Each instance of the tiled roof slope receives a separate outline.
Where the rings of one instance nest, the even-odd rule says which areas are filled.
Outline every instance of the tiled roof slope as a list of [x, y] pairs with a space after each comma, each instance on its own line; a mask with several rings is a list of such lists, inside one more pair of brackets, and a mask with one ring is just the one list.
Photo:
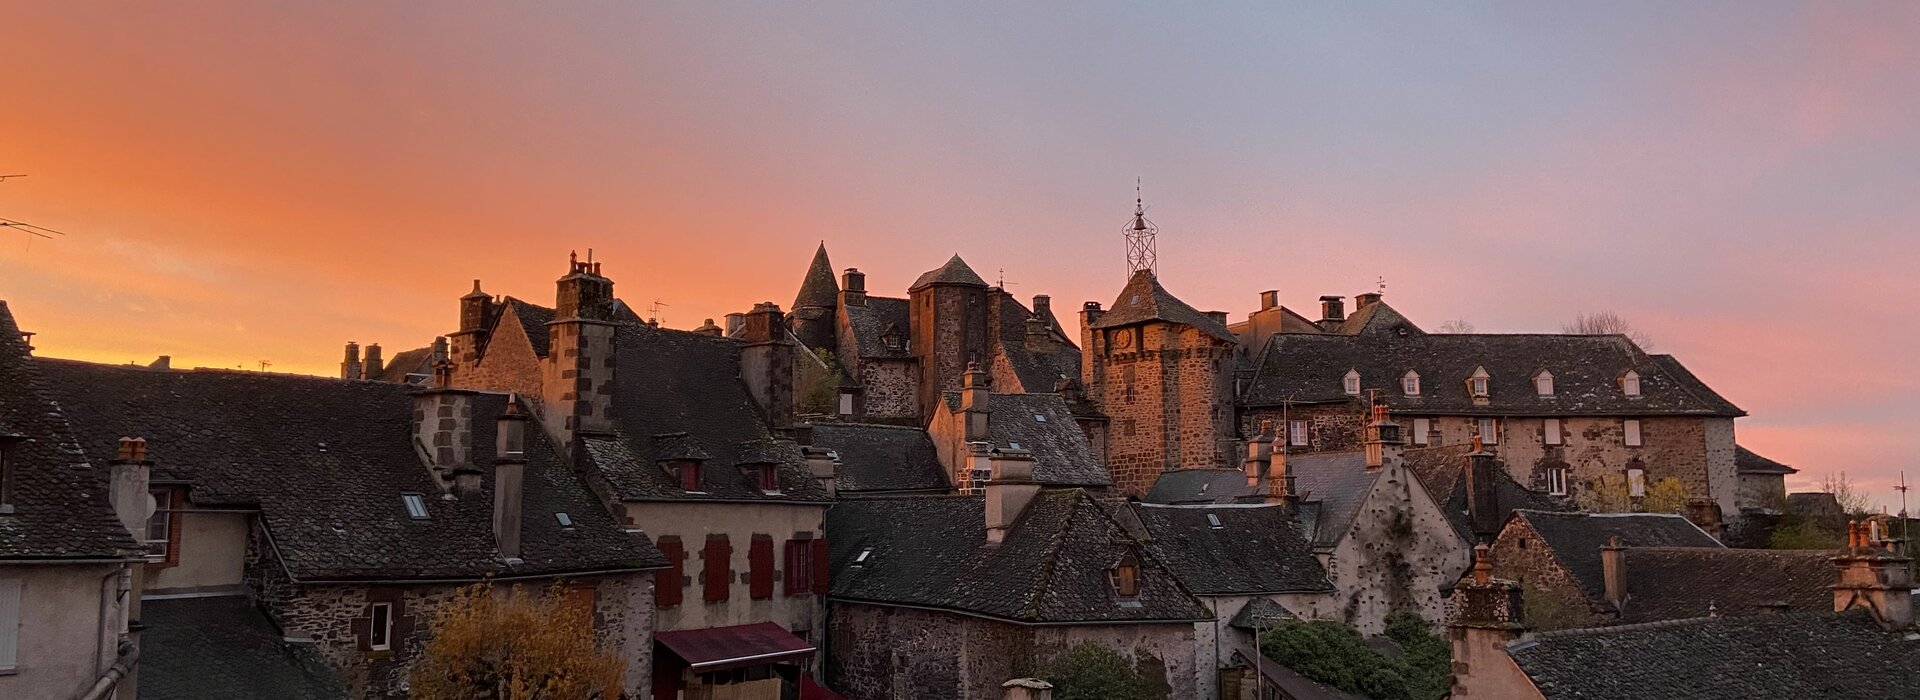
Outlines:
[[1798, 470], [1782, 463], [1761, 456], [1742, 446], [1736, 445], [1735, 465], [1738, 473], [1745, 474], [1777, 474], [1781, 475], [1798, 473]]
[[839, 289], [834, 270], [822, 242], [813, 257], [801, 284], [792, 308], [799, 308], [809, 306], [832, 308], [837, 304]]
[[1424, 332], [1403, 315], [1389, 306], [1383, 301], [1377, 301], [1358, 309], [1343, 321], [1335, 332], [1345, 335], [1424, 335]]
[[1036, 315], [1010, 294], [1000, 291], [995, 293], [999, 323], [998, 333], [1000, 350], [1014, 371], [1025, 392], [1033, 393], [1057, 391], [1059, 382], [1065, 379], [1079, 379], [1081, 370], [1081, 356], [1078, 348], [1055, 323], [1050, 315], [1045, 318], [1058, 349], [1052, 350], [1036, 350], [1027, 346], [1026, 320]]
[[813, 427], [812, 444], [832, 450], [840, 462], [835, 474], [835, 489], [841, 493], [904, 491], [945, 491], [950, 487], [930, 436], [922, 428], [864, 424], [820, 424]]
[[1257, 597], [1247, 602], [1228, 622], [1229, 626], [1238, 629], [1251, 630], [1273, 626], [1277, 621], [1299, 619], [1295, 613], [1269, 598]]
[[[837, 504], [827, 514], [833, 598], [842, 601], [938, 608], [1022, 623], [1190, 622], [1211, 619], [1208, 612], [1162, 563], [1127, 537], [1120, 525], [1080, 489], [1046, 489], [1037, 494], [1001, 544], [986, 543], [983, 496], [910, 496], [849, 500]], [[1129, 602], [1117, 597], [1108, 571], [1131, 550], [1139, 563], [1139, 595]], [[856, 567], [853, 560], [870, 549], [866, 562]]]
[[[1056, 486], [1109, 486], [1113, 481], [1101, 464], [1093, 458], [1092, 448], [1062, 396], [1051, 393], [1010, 394], [992, 393], [989, 399], [988, 440], [994, 448], [1024, 449], [1031, 452], [1034, 460], [1034, 477], [1039, 483]], [[960, 411], [960, 392], [946, 392], [943, 397], [949, 410]]]
[[1701, 617], [1711, 614], [1739, 615], [1789, 611], [1813, 612], [1833, 609], [1834, 552], [1823, 550], [1714, 549], [1698, 547], [1628, 547], [1624, 555], [1628, 598], [1619, 620], [1630, 623]]
[[1844, 698], [1855, 700], [1889, 700], [1914, 697], [1920, 685], [1920, 641], [1906, 638], [1904, 631], [1883, 631], [1867, 611], [1856, 610], [1845, 613], [1804, 613], [1695, 619], [1611, 628], [1550, 633], [1509, 645], [1509, 654], [1549, 700], [1639, 700], [1649, 698], [1687, 698], [1705, 700]]
[[1174, 296], [1161, 285], [1151, 271], [1143, 270], [1134, 273], [1113, 304], [1092, 327], [1097, 328], [1112, 328], [1156, 321], [1162, 321], [1191, 326], [1222, 340], [1232, 342], [1236, 339], [1224, 324], [1196, 310]]
[[[85, 448], [97, 460], [111, 457], [119, 436], [146, 437], [155, 480], [190, 483], [190, 499], [197, 505], [256, 507], [289, 574], [299, 580], [380, 580], [553, 574], [585, 571], [646, 569], [663, 564], [660, 553], [641, 537], [624, 532], [539, 430], [529, 430], [520, 564], [503, 561], [492, 534], [492, 468], [498, 415], [505, 411], [505, 394], [475, 394], [472, 461], [483, 470], [483, 491], [475, 498], [445, 500], [415, 448], [411, 424], [416, 388], [406, 385], [224, 370], [161, 371], [60, 360], [41, 361]], [[409, 519], [400, 493], [424, 493], [429, 519]], [[563, 529], [553, 514], [567, 512], [575, 526]]]
[[415, 374], [431, 378], [431, 370], [428, 363], [432, 351], [432, 347], [420, 347], [395, 353], [383, 366], [381, 374], [368, 379], [396, 383], [407, 383], [409, 374]]
[[[851, 305], [844, 308], [858, 356], [862, 358], [897, 359], [912, 359], [909, 343], [911, 328], [909, 300], [889, 297], [867, 296], [865, 305]], [[897, 348], [887, 346], [883, 340], [889, 327], [897, 330], [900, 340]]]
[[1238, 595], [1332, 591], [1326, 572], [1314, 555], [1312, 546], [1298, 531], [1292, 509], [1279, 505], [1170, 506], [1135, 503], [1130, 506], [1150, 536], [1149, 549], [1175, 572], [1192, 592], [1203, 595]]
[[287, 643], [282, 632], [245, 596], [230, 596], [144, 601], [142, 619], [146, 626], [142, 636], [137, 696], [144, 700], [237, 700], [257, 698], [292, 700], [328, 700], [347, 697], [347, 688], [312, 644]]
[[66, 418], [50, 399], [49, 384], [38, 366], [45, 361], [32, 358], [6, 302], [0, 300], [0, 388], [0, 446], [11, 445], [14, 472], [13, 512], [0, 515], [0, 559], [122, 559], [137, 555], [137, 546], [108, 503], [108, 460], [91, 463], [80, 448]]
[[1288, 470], [1295, 478], [1295, 485], [1302, 500], [1319, 503], [1318, 518], [1314, 531], [1317, 545], [1335, 544], [1349, 530], [1355, 515], [1383, 471], [1368, 471], [1365, 467], [1365, 455], [1361, 452], [1335, 452], [1288, 457]]
[[[1394, 336], [1278, 334], [1271, 337], [1243, 401], [1252, 406], [1279, 406], [1283, 400], [1308, 403], [1352, 401], [1344, 391], [1343, 379], [1349, 370], [1358, 370], [1364, 391], [1375, 388], [1394, 413], [1461, 415], [1674, 415], [1739, 416], [1745, 413], [1706, 387], [1669, 356], [1647, 356], [1621, 335], [1493, 334], [1445, 334]], [[1479, 366], [1489, 374], [1490, 404], [1479, 407], [1469, 394], [1465, 384]], [[1640, 374], [1641, 397], [1626, 397], [1617, 380], [1629, 368]], [[1543, 369], [1554, 376], [1554, 397], [1538, 397], [1532, 379]], [[1422, 397], [1403, 396], [1400, 381], [1410, 369], [1420, 374]]]
[[[1469, 517], [1467, 485], [1464, 475], [1468, 465], [1469, 445], [1406, 449], [1403, 454], [1408, 464], [1429, 494], [1439, 501], [1444, 514], [1463, 538], [1471, 541], [1475, 537]], [[1527, 489], [1512, 478], [1505, 465], [1496, 465], [1494, 482], [1500, 513], [1498, 521], [1503, 523], [1513, 511], [1522, 509], [1541, 511], [1569, 511], [1573, 508], [1548, 496]]]
[[1723, 545], [1680, 515], [1639, 513], [1623, 514], [1598, 514], [1520, 510], [1513, 517], [1524, 521], [1546, 544], [1555, 558], [1575, 579], [1593, 600], [1599, 600], [1604, 592], [1600, 550], [1617, 536], [1621, 545], [1632, 547], [1684, 547], [1721, 549]]
[[930, 285], [941, 284], [962, 285], [984, 287], [988, 285], [956, 254], [939, 268], [924, 273], [909, 287], [909, 291], [917, 290]]
[[1148, 503], [1161, 504], [1187, 504], [1232, 503], [1252, 494], [1252, 490], [1248, 487], [1244, 471], [1229, 469], [1183, 469], [1161, 473], [1143, 500]]
[[[739, 375], [739, 342], [640, 324], [622, 324], [616, 329], [617, 374], [612, 411], [616, 434], [583, 438], [586, 458], [622, 500], [715, 500], [827, 502], [831, 500], [807, 470], [797, 444], [773, 440]], [[659, 464], [665, 447], [690, 441], [711, 456], [701, 466], [702, 493], [690, 493]], [[778, 494], [761, 492], [738, 467], [757, 455], [774, 454], [779, 456]]]

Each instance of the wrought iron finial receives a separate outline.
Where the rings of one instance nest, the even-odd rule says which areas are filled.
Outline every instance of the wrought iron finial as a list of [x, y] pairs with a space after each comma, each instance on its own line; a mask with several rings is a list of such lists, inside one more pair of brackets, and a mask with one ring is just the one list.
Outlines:
[[1133, 216], [1123, 229], [1123, 233], [1127, 246], [1127, 260], [1130, 275], [1144, 270], [1152, 274], [1157, 274], [1157, 254], [1155, 240], [1157, 229], [1152, 222], [1145, 217], [1145, 210], [1143, 197], [1140, 191], [1140, 180], [1136, 177], [1136, 209]]

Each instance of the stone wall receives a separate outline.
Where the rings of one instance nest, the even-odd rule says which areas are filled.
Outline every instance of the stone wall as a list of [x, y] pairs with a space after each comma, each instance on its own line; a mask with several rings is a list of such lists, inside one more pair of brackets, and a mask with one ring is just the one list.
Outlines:
[[1356, 512], [1350, 528], [1337, 542], [1326, 564], [1336, 589], [1336, 603], [1341, 606], [1339, 617], [1368, 635], [1383, 633], [1385, 616], [1397, 609], [1410, 609], [1436, 624], [1444, 619], [1446, 591], [1472, 564], [1471, 550], [1446, 519], [1444, 513], [1398, 458], [1392, 458]]
[[918, 379], [915, 362], [910, 360], [866, 359], [861, 361], [858, 380], [863, 388], [864, 412], [863, 421], [882, 422], [905, 421], [917, 423], [920, 417], [915, 399]]
[[[1509, 521], [1492, 543], [1489, 555], [1494, 577], [1519, 582], [1525, 598], [1525, 621], [1531, 628], [1540, 631], [1598, 626], [1609, 623], [1607, 618], [1594, 612], [1589, 598], [1569, 572], [1554, 558], [1552, 552], [1535, 531], [1522, 520]], [[1597, 550], [1591, 554], [1597, 559], [1601, 555]]]
[[968, 363], [974, 361], [985, 363], [988, 357], [987, 316], [987, 297], [985, 288], [967, 286], [935, 285], [910, 292], [910, 321], [909, 346], [919, 362], [917, 401], [919, 415], [928, 415], [943, 391], [958, 389]]
[[1231, 380], [1234, 345], [1182, 324], [1150, 323], [1140, 327], [1109, 329], [1085, 336], [1083, 378], [1089, 396], [1110, 419], [1105, 445], [1106, 461], [1119, 494], [1143, 497], [1162, 472], [1177, 469], [1218, 467], [1230, 463], [1225, 448], [1232, 438]]
[[458, 333], [449, 337], [449, 359], [455, 363], [454, 386], [495, 391], [514, 392], [526, 397], [537, 398], [541, 396], [540, 375], [540, 359], [534, 352], [524, 326], [509, 316], [504, 316], [487, 341], [484, 357], [479, 355], [474, 344], [487, 336], [483, 333]]
[[[1348, 451], [1362, 449], [1364, 430], [1371, 418], [1366, 408], [1357, 402], [1334, 404], [1302, 405], [1286, 408], [1248, 408], [1242, 412], [1240, 423], [1241, 434], [1249, 436], [1257, 434], [1263, 422], [1271, 420], [1277, 437], [1285, 437], [1289, 420], [1305, 420], [1309, 444], [1302, 446], [1286, 445], [1289, 454]], [[1410, 421], [1403, 421], [1409, 428], [1402, 433], [1410, 436]], [[1276, 441], [1275, 450], [1281, 449], [1282, 445]]]

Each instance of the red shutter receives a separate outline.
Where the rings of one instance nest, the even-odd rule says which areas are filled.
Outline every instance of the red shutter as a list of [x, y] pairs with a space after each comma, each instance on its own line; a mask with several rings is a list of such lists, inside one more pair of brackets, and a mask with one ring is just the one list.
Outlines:
[[684, 548], [678, 537], [662, 537], [657, 541], [657, 546], [667, 560], [668, 568], [656, 572], [656, 602], [658, 607], [673, 607], [682, 603], [682, 581], [684, 565]]
[[750, 546], [750, 569], [751, 579], [750, 594], [752, 599], [767, 599], [773, 597], [773, 541], [770, 535], [762, 534], [754, 534]]
[[722, 534], [708, 536], [705, 551], [705, 569], [704, 573], [705, 585], [704, 600], [708, 602], [723, 602], [729, 599], [731, 577], [730, 564], [731, 548], [726, 536]]
[[825, 595], [828, 591], [829, 568], [828, 553], [828, 541], [824, 537], [813, 540], [812, 563], [812, 593]]

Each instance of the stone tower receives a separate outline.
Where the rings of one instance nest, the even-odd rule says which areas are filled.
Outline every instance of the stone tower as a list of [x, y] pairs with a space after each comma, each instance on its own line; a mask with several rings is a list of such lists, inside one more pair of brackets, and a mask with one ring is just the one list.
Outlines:
[[1107, 417], [1106, 460], [1117, 490], [1124, 495], [1144, 496], [1161, 473], [1168, 470], [1230, 466], [1233, 421], [1232, 386], [1235, 340], [1222, 315], [1199, 312], [1167, 292], [1149, 269], [1134, 272], [1111, 309], [1103, 310], [1097, 302], [1088, 302], [1082, 314], [1082, 377], [1089, 398]]
[[458, 330], [449, 335], [449, 359], [455, 363], [459, 371], [470, 370], [478, 363], [487, 342], [496, 311], [494, 299], [482, 290], [480, 280], [474, 279], [472, 291], [460, 298], [460, 317]]
[[568, 446], [578, 434], [612, 432], [611, 413], [615, 373], [615, 331], [612, 281], [600, 275], [598, 262], [581, 262], [570, 254], [570, 272], [558, 280], [554, 319], [548, 325], [550, 350], [542, 365], [543, 423]]
[[837, 301], [840, 291], [823, 242], [816, 252], [804, 278], [789, 315], [792, 331], [802, 343], [811, 348], [832, 351], [835, 347]]
[[987, 284], [956, 254], [941, 267], [921, 275], [909, 289], [910, 349], [919, 366], [919, 385], [916, 392], [922, 419], [933, 414], [934, 405], [944, 391], [957, 390], [970, 362], [988, 362], [987, 311]]

